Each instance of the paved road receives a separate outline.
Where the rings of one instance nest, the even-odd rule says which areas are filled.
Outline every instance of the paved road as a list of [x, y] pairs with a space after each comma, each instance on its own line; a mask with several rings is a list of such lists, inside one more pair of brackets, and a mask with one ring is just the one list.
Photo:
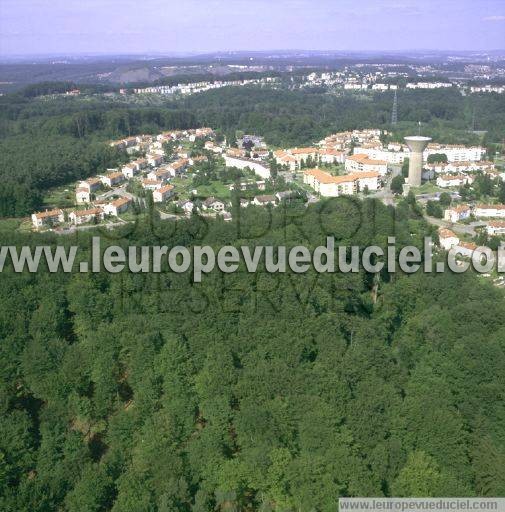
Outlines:
[[117, 196], [124, 197], [131, 199], [136, 199], [137, 197], [130, 193], [126, 191], [126, 185], [121, 186], [113, 189], [97, 196], [98, 201], [99, 200], [104, 200], [109, 198], [113, 196]]
[[425, 216], [426, 220], [430, 223], [437, 226], [446, 228], [451, 230], [456, 233], [469, 235], [474, 236], [477, 234], [476, 229], [481, 227], [485, 227], [487, 223], [476, 221], [471, 223], [467, 225], [465, 224], [456, 224], [446, 221], [442, 219], [438, 219], [433, 217]]
[[[442, 192], [433, 192], [435, 193], [430, 193], [420, 194], [416, 195], [416, 200], [422, 203], [424, 203], [430, 200], [438, 201], [440, 197], [441, 193]], [[452, 200], [456, 200], [457, 201], [461, 199], [461, 197], [458, 193], [454, 192], [448, 192], [451, 197]]]
[[96, 225], [89, 225], [77, 226], [73, 225], [67, 228], [56, 228], [52, 230], [57, 234], [62, 235], [67, 235], [75, 233], [77, 231], [84, 231], [97, 228], [106, 229], [111, 229], [122, 226], [129, 223], [125, 221], [120, 219], [118, 221], [98, 224]]
[[160, 216], [160, 219], [163, 220], [175, 220], [185, 218], [187, 218], [183, 215], [179, 215], [179, 216], [172, 214], [166, 213], [159, 210], [157, 210]]

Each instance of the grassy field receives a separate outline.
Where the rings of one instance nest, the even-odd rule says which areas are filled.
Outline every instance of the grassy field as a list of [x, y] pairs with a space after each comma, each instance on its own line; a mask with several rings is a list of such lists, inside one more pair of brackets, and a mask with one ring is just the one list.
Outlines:
[[421, 187], [413, 187], [412, 190], [416, 195], [419, 194], [426, 194], [440, 192], [440, 193], [445, 192], [451, 192], [451, 190], [442, 188], [437, 186], [437, 185], [432, 182], [426, 182], [428, 183], [424, 183]]
[[71, 207], [75, 205], [75, 193], [73, 187], [65, 186], [50, 190], [44, 197], [44, 206], [48, 208], [67, 208]]
[[12, 231], [16, 230], [20, 227], [22, 220], [23, 219], [15, 218], [9, 219], [11, 218], [7, 219], [0, 219], [0, 231], [4, 232], [5, 231]]
[[4, 219], [0, 219], [0, 232], [10, 232], [14, 231], [25, 232], [32, 232], [32, 224], [30, 218], [6, 218]]
[[218, 181], [214, 181], [209, 185], [197, 187], [198, 195], [202, 197], [207, 197], [214, 196], [224, 200], [230, 199], [231, 195], [230, 192], [229, 187]]

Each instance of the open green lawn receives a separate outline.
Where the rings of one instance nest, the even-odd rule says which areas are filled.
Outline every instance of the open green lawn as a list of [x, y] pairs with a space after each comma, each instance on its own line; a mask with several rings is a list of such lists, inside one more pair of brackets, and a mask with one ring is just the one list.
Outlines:
[[198, 195], [202, 197], [206, 197], [215, 196], [221, 199], [229, 199], [231, 196], [228, 186], [219, 181], [214, 181], [209, 185], [197, 187]]
[[50, 208], [54, 207], [57, 208], [67, 208], [71, 207], [75, 205], [75, 192], [73, 186], [65, 186], [54, 189], [48, 191], [44, 197], [43, 201], [45, 207]]
[[12, 231], [17, 230], [20, 226], [22, 222], [22, 219], [16, 218], [8, 218], [6, 219], [0, 219], [0, 230], [1, 232], [6, 231]]
[[412, 190], [416, 195], [419, 194], [423, 194], [439, 192], [451, 192], [451, 189], [446, 189], [439, 187], [433, 182], [426, 182], [420, 187], [413, 187]]

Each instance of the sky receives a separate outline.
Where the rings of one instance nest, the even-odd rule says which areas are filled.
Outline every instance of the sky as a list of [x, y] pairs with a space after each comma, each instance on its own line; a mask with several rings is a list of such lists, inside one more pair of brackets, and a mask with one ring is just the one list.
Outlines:
[[505, 0], [191, 0], [0, 0], [0, 56], [23, 55], [134, 54], [193, 52], [202, 53], [221, 51], [295, 49], [349, 51], [372, 50], [488, 50], [505, 48]]

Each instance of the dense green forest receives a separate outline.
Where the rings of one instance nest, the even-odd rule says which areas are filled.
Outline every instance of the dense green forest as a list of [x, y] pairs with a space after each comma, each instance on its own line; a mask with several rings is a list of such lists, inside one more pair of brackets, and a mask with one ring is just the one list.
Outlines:
[[[52, 186], [66, 184], [118, 164], [122, 157], [103, 143], [109, 139], [141, 133], [154, 133], [167, 129], [182, 129], [206, 125], [220, 131], [233, 141], [237, 129], [264, 135], [269, 144], [285, 147], [310, 144], [335, 131], [371, 127], [389, 128], [393, 96], [389, 94], [358, 95], [350, 94], [338, 96], [319, 91], [294, 91], [253, 88], [225, 88], [175, 101], [168, 101], [161, 107], [123, 104], [106, 100], [99, 95], [84, 98], [32, 99], [32, 95], [41, 90], [54, 90], [54, 84], [33, 85], [19, 93], [0, 96], [0, 216], [23, 216], [41, 206], [43, 192]], [[399, 124], [394, 133], [396, 139], [417, 128], [417, 120], [424, 123], [423, 132], [442, 142], [478, 142], [479, 138], [468, 130], [474, 118], [476, 129], [488, 130], [487, 143], [501, 142], [505, 136], [505, 102], [497, 95], [473, 95], [464, 97], [456, 91], [405, 91], [399, 95]], [[63, 91], [72, 84], [61, 84]]]
[[[505, 496], [505, 325], [505, 301], [501, 292], [470, 274], [381, 275], [379, 280], [365, 273], [322, 275], [222, 273], [215, 271], [196, 285], [187, 274], [63, 274], [16, 274], [5, 268], [0, 280], [0, 509], [13, 512], [30, 511], [196, 512], [244, 510], [273, 511], [334, 511], [339, 496]], [[108, 235], [108, 243], [169, 245], [321, 245], [330, 234], [342, 244], [386, 245], [387, 235], [395, 235], [399, 245], [413, 243], [421, 247], [421, 238], [431, 230], [419, 217], [416, 205], [403, 200], [395, 210], [371, 199], [362, 203], [344, 199], [308, 206], [294, 204], [272, 210], [248, 207], [230, 223], [193, 218], [179, 223], [161, 222], [154, 217]], [[0, 234], [0, 244], [79, 244], [83, 260], [89, 255], [91, 234], [82, 233], [61, 240], [52, 235]]]

